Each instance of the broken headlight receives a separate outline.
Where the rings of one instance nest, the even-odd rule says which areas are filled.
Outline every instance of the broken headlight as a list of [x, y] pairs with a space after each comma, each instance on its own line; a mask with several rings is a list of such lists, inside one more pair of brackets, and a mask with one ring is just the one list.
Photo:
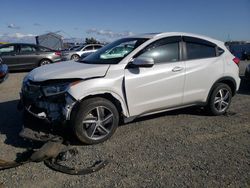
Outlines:
[[64, 84], [52, 85], [44, 86], [42, 87], [44, 95], [47, 96], [57, 95], [60, 94], [65, 93], [68, 89], [70, 85], [70, 83], [62, 83]]
[[55, 84], [47, 85], [42, 86], [42, 89], [45, 96], [49, 96], [61, 94], [65, 93], [71, 86], [78, 84], [78, 83], [82, 81], [80, 80], [73, 80], [75, 81], [71, 81], [63, 83], [59, 83]]

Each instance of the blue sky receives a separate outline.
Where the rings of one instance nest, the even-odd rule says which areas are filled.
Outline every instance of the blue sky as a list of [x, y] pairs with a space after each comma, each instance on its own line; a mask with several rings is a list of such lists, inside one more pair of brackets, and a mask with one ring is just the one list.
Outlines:
[[234, 40], [250, 40], [250, 0], [143, 0], [125, 0], [121, 1], [115, 0], [93, 0], [89, 1], [79, 0], [64, 1], [50, 0], [43, 0], [39, 1], [31, 0], [1, 0], [0, 37], [0, 41], [26, 41], [33, 40], [34, 36], [48, 32], [58, 32], [66, 38], [83, 38], [93, 36], [100, 40], [105, 40], [110, 41], [123, 36], [141, 33], [171, 31], [179, 31], [197, 33], [210, 36], [224, 41], [229, 39]]

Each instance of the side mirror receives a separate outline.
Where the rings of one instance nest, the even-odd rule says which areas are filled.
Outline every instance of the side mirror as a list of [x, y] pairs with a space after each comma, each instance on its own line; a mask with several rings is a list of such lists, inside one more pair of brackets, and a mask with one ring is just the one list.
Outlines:
[[137, 57], [139, 58], [135, 58], [131, 63], [132, 67], [152, 67], [154, 64], [154, 59], [149, 57]]

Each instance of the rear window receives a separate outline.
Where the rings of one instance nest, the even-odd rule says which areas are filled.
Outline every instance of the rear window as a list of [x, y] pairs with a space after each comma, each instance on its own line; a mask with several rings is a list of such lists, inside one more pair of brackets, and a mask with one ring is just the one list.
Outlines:
[[197, 59], [208, 58], [215, 57], [217, 56], [216, 49], [216, 45], [208, 41], [202, 39], [191, 37], [183, 37], [183, 38], [186, 43], [186, 53], [187, 59]]
[[216, 52], [215, 47], [210, 46], [196, 43], [191, 43], [187, 42], [186, 44], [187, 52], [187, 59], [198, 59], [205, 58], [216, 57]]

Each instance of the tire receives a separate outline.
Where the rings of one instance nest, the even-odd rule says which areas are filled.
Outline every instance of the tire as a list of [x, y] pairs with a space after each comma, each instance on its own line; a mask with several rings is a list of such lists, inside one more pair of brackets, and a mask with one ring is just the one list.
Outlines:
[[71, 56], [71, 60], [78, 61], [80, 58], [80, 56], [76, 54], [74, 54]]
[[42, 59], [39, 64], [39, 66], [43, 66], [46, 65], [51, 64], [51, 61], [47, 59]]
[[216, 116], [225, 114], [229, 107], [231, 102], [232, 97], [232, 93], [231, 89], [227, 84], [221, 83], [217, 83], [214, 87], [214, 88], [210, 96], [209, 101], [207, 107], [208, 110], [211, 115], [215, 115]]
[[118, 126], [119, 122], [119, 114], [117, 109], [114, 104], [110, 101], [106, 99], [98, 97], [98, 98], [87, 99], [80, 104], [78, 109], [72, 115], [71, 125], [72, 125], [74, 134], [78, 140], [85, 144], [97, 144], [105, 141], [111, 137], [114, 133]]

